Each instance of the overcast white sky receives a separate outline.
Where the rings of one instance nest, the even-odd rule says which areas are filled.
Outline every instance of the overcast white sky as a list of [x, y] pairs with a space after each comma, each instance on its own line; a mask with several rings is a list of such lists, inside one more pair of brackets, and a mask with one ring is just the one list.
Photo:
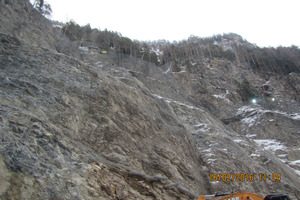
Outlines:
[[170, 41], [186, 39], [191, 35], [203, 37], [232, 32], [239, 34], [245, 39], [260, 46], [272, 46], [276, 47], [280, 45], [285, 46], [295, 45], [300, 46], [300, 0], [150, 0], [62, 0], [45, 0], [51, 5], [53, 10], [52, 19], [64, 22], [72, 20], [81, 25], [90, 24], [92, 28], [97, 28], [120, 32], [124, 36], [134, 39], [143, 40], [152, 40], [165, 39]]

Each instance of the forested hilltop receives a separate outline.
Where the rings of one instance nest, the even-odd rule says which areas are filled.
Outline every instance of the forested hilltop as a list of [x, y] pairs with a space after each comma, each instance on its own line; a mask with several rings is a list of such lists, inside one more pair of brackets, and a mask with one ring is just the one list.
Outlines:
[[239, 35], [231, 33], [203, 38], [191, 35], [188, 39], [180, 41], [175, 41], [171, 42], [166, 40], [150, 41], [143, 41], [133, 40], [127, 37], [123, 37], [121, 33], [107, 30], [92, 29], [90, 25], [80, 26], [73, 21], [71, 21], [63, 25], [62, 30], [68, 37], [72, 41], [77, 41], [81, 45], [98, 47], [98, 48], [110, 51], [112, 50], [117, 53], [124, 54], [137, 57], [156, 64], [157, 65], [163, 65], [170, 62], [180, 62], [185, 61], [188, 63], [198, 59], [215, 57], [218, 58], [223, 58], [232, 61], [237, 61], [240, 63], [247, 63], [253, 68], [265, 73], [272, 73], [287, 74], [293, 72], [300, 73], [300, 58], [299, 56], [300, 50], [297, 46], [285, 47], [280, 46], [276, 48], [272, 47], [265, 48], [261, 48], [254, 44], [250, 43]]

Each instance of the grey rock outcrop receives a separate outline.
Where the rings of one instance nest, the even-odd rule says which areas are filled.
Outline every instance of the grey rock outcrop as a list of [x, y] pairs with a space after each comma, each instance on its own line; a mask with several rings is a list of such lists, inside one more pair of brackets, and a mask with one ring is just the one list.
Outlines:
[[43, 17], [37, 10], [33, 8], [29, 1], [23, 0], [15, 0], [13, 1], [1, 1], [0, 6], [0, 10], [1, 16], [0, 20], [1, 32], [10, 34], [16, 38], [24, 42], [34, 45], [50, 49], [55, 50], [54, 43], [55, 45], [55, 36], [53, 28], [50, 21]]
[[[82, 52], [79, 60], [77, 55], [59, 53], [55, 45], [61, 37], [45, 35], [44, 31], [29, 36], [28, 31], [38, 28], [51, 30], [51, 24], [34, 11], [28, 2], [16, 1], [11, 5], [1, 4], [1, 23], [8, 24], [13, 15], [11, 27], [0, 28], [0, 86], [1, 90], [0, 95], [0, 199], [195, 199], [201, 194], [228, 192], [233, 190], [245, 190], [263, 195], [274, 193], [288, 193], [292, 199], [299, 199], [300, 193], [299, 187], [300, 127], [298, 74], [273, 76], [267, 81], [252, 70], [248, 65], [216, 58], [195, 60], [190, 70], [183, 63], [180, 72], [172, 71], [172, 64], [160, 67], [133, 57], [124, 57], [120, 59], [113, 52], [108, 55], [102, 55], [91, 52]], [[255, 106], [243, 101], [238, 88], [245, 78], [252, 83], [254, 88], [268, 90], [277, 101], [274, 102], [267, 98], [259, 99]], [[211, 180], [210, 174], [242, 174], [254, 174], [254, 180], [233, 181]], [[20, 17], [18, 13], [22, 13], [24, 19], [32, 19], [32, 23], [26, 22], [26, 30], [15, 31], [16, 24]], [[259, 173], [281, 175], [281, 180], [259, 180]], [[21, 11], [26, 5], [29, 12]]]

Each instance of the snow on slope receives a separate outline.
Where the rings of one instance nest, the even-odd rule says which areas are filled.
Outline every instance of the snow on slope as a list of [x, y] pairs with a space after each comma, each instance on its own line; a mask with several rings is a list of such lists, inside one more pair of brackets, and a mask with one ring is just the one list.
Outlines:
[[[238, 109], [236, 115], [242, 117], [241, 122], [242, 131], [246, 132], [246, 137], [251, 141], [255, 142], [262, 150], [271, 152], [282, 162], [286, 165], [290, 166], [296, 173], [300, 175], [300, 160], [291, 160], [291, 157], [289, 157], [289, 151], [296, 151], [292, 147], [284, 145], [281, 141], [276, 140], [272, 138], [259, 138], [265, 136], [258, 134], [256, 134], [255, 129], [251, 129], [255, 131], [249, 132], [248, 128], [261, 124], [262, 126], [264, 122], [272, 122], [277, 120], [275, 119], [265, 118], [264, 114], [270, 113], [269, 117], [278, 115], [284, 117], [294, 120], [300, 120], [300, 113], [287, 114], [289, 113], [276, 110], [269, 110], [259, 106], [255, 106], [251, 105], [252, 106], [244, 106]], [[261, 150], [257, 149], [249, 156], [253, 158], [261, 158]], [[239, 144], [245, 143], [243, 140], [236, 139], [235, 142]]]
[[221, 94], [217, 95], [219, 94], [214, 94], [213, 97], [224, 100], [225, 101], [229, 104], [232, 102], [227, 98], [228, 97], [226, 96], [230, 94], [228, 90], [227, 89], [225, 94]]
[[267, 140], [268, 139], [255, 139], [254, 142], [255, 142], [260, 146], [269, 151], [276, 152], [278, 150], [285, 150], [288, 148], [281, 143], [281, 142], [271, 139]]
[[153, 96], [159, 99], [161, 99], [168, 103], [174, 103], [178, 105], [183, 106], [187, 108], [192, 109], [203, 111], [203, 110], [197, 107], [185, 104], [181, 102], [165, 97], [163, 97], [157, 94], [152, 94]]
[[[267, 113], [278, 114], [289, 118], [295, 120], [300, 120], [300, 113], [296, 113], [288, 114], [288, 113], [275, 110], [267, 110], [257, 106], [256, 107], [250, 106], [244, 106], [240, 108], [239, 108], [236, 114], [242, 116], [243, 118], [241, 121], [241, 122], [246, 125], [247, 123], [249, 128], [250, 127], [260, 123], [259, 120], [262, 116], [263, 115]], [[272, 122], [272, 119], [271, 120]]]

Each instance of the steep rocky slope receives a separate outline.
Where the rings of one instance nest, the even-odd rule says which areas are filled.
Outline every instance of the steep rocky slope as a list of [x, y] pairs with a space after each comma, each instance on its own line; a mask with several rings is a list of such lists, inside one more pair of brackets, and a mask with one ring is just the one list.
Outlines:
[[[121, 58], [118, 54], [101, 55], [95, 52], [83, 52], [79, 59], [58, 52], [55, 44], [59, 38], [53, 35], [53, 41], [45, 39], [45, 35], [21, 38], [12, 28], [15, 23], [11, 23], [11, 27], [0, 27], [0, 61], [1, 65], [0, 84], [1, 90], [0, 127], [0, 199], [194, 199], [201, 194], [233, 191], [241, 189], [265, 195], [271, 193], [288, 193], [292, 199], [299, 199], [300, 195], [299, 167], [300, 153], [299, 74], [269, 76], [268, 81], [246, 64], [217, 58], [201, 58], [192, 61], [192, 67], [186, 66], [184, 62], [179, 63], [181, 71], [174, 70], [174, 65], [170, 63], [160, 67], [130, 56]], [[259, 93], [267, 92], [271, 95], [260, 98], [255, 106], [243, 101], [239, 92], [241, 84], [246, 78]], [[20, 0], [8, 5], [1, 2], [1, 9], [9, 10], [2, 21], [7, 21], [20, 12], [26, 17], [30, 18], [33, 11], [21, 11], [26, 7], [32, 9], [28, 3]], [[233, 181], [210, 180], [210, 174], [225, 174], [223, 173], [238, 174], [236, 173], [254, 174], [254, 181]], [[259, 180], [260, 173], [281, 175], [281, 180]], [[40, 20], [47, 20], [38, 16], [23, 32], [40, 26]], [[44, 22], [43, 26], [51, 28], [51, 24]]]
[[[204, 163], [204, 170], [207, 170], [207, 174], [215, 173], [219, 174], [226, 173], [255, 173], [258, 181], [260, 173], [273, 174], [280, 174], [285, 178], [278, 182], [256, 182], [255, 184], [243, 182], [210, 181], [214, 192], [227, 191], [242, 189], [253, 191], [263, 194], [272, 193], [285, 193], [289, 191], [289, 187], [296, 189], [299, 178], [299, 110], [298, 91], [290, 89], [290, 84], [297, 85], [297, 81], [291, 82], [300, 76], [294, 73], [287, 76], [274, 76], [267, 81], [246, 65], [240, 67], [237, 63], [219, 59], [203, 59], [194, 63], [193, 71], [188, 71], [186, 66], [182, 64], [180, 72], [173, 72], [171, 64], [162, 69], [148, 63], [133, 59], [123, 59], [122, 66], [116, 67], [117, 63], [110, 65], [115, 60], [114, 55], [104, 57], [96, 54], [88, 54], [88, 62], [110, 72], [110, 74], [128, 85], [133, 86], [136, 79], [149, 89], [152, 95], [168, 104], [176, 118], [181, 122], [193, 139]], [[238, 92], [240, 84], [244, 79], [251, 81], [256, 89], [265, 92], [262, 86], [269, 85], [268, 91], [272, 91], [271, 96], [258, 98], [257, 103], [243, 102]], [[93, 56], [98, 57], [94, 63], [90, 60]], [[290, 175], [292, 182], [285, 182]], [[282, 183], [285, 188], [280, 189]], [[272, 98], [277, 99], [272, 102]]]
[[[138, 199], [138, 195], [153, 196], [153, 192], [146, 189], [152, 184], [158, 183], [163, 186], [170, 185], [171, 190], [175, 188], [183, 190], [183, 185], [197, 188], [196, 184], [187, 180], [196, 178], [205, 185], [205, 181], [202, 177], [196, 150], [182, 125], [163, 108], [165, 104], [152, 96], [146, 88], [132, 88], [115, 79], [104, 72], [65, 55], [52, 52], [48, 50], [23, 44], [14, 38], [1, 34], [1, 70], [6, 73], [1, 76], [1, 149], [7, 165], [15, 174], [4, 179], [9, 181], [2, 195], [9, 198], [16, 185], [11, 183], [16, 175], [21, 180], [25, 176], [32, 180], [28, 187], [36, 188], [29, 193], [18, 195], [33, 195], [43, 187], [47, 188], [44, 193], [39, 195], [51, 195], [55, 194], [64, 199], [75, 198], [87, 199], [92, 198], [84, 195], [93, 193], [94, 197], [109, 195], [114, 195], [125, 198], [127, 194]], [[119, 173], [128, 190], [128, 194], [119, 188], [124, 194], [113, 191], [108, 181], [115, 173]], [[88, 175], [104, 165], [107, 169], [107, 180], [100, 179], [90, 184]], [[74, 194], [67, 192], [68, 182], [74, 189]], [[102, 193], [103, 187], [111, 190], [112, 194]], [[35, 181], [40, 182], [40, 187], [35, 186]], [[185, 173], [189, 178], [181, 178]], [[179, 182], [173, 185], [172, 179]], [[119, 180], [114, 183], [117, 188]], [[25, 199], [31, 196], [20, 196]], [[101, 185], [100, 180], [107, 186]], [[157, 195], [163, 197], [163, 193]]]
[[37, 10], [33, 8], [29, 1], [25, 0], [24, 1], [18, 0], [10, 1], [6, 0], [1, 2], [0, 7], [0, 21], [1, 33], [6, 33], [18, 39], [23, 42], [36, 46], [42, 47], [56, 52], [60, 52], [75, 57], [79, 56], [77, 47], [78, 43], [76, 42], [71, 42], [65, 35], [61, 33], [59, 29], [53, 27], [51, 22], [40, 14]]
[[28, 43], [35, 45], [41, 46], [48, 49], [55, 50], [54, 43], [55, 45], [55, 36], [53, 28], [50, 21], [40, 15], [38, 11], [34, 9], [28, 1], [1, 1], [0, 7], [1, 15], [0, 21], [1, 29], [1, 33], [8, 33], [17, 38]]

